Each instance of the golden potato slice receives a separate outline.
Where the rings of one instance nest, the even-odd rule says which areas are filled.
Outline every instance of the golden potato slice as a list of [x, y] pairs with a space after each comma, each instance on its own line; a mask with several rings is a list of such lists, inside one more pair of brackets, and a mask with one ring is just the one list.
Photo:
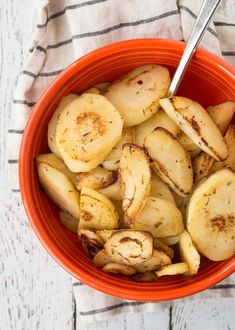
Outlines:
[[100, 189], [99, 188], [99, 192], [106, 196], [108, 198], [112, 200], [114, 200], [118, 201], [122, 199], [121, 194], [121, 188], [120, 177], [118, 174], [117, 180], [112, 184], [104, 188]]
[[169, 237], [159, 238], [157, 239], [159, 240], [163, 243], [169, 246], [172, 246], [178, 243], [180, 238], [179, 234], [178, 236], [173, 236]]
[[131, 279], [136, 282], [148, 282], [153, 281], [157, 279], [156, 275], [152, 272], [146, 272], [142, 273], [138, 273], [132, 276]]
[[108, 169], [113, 171], [118, 170], [121, 156], [122, 154], [122, 148], [124, 144], [129, 143], [135, 143], [135, 128], [133, 127], [129, 128], [124, 128], [123, 132], [122, 137], [119, 141], [113, 148], [109, 155], [106, 158], [102, 164], [104, 168]]
[[173, 259], [174, 255], [174, 250], [162, 242], [161, 239], [155, 238], [154, 239], [154, 248], [165, 253], [165, 254], [169, 256], [169, 258]]
[[104, 272], [109, 273], [124, 275], [128, 275], [127, 276], [135, 274], [136, 272], [135, 268], [130, 266], [125, 265], [116, 263], [112, 262], [114, 263], [110, 263], [104, 266], [102, 269]]
[[150, 183], [151, 173], [149, 160], [147, 155], [144, 149], [137, 145], [133, 144], [126, 144], [123, 146], [123, 150], [120, 162], [120, 166], [119, 170], [121, 183], [121, 192], [123, 203], [123, 208], [125, 216], [125, 220], [128, 224], [133, 222], [138, 216], [145, 205], [151, 188]]
[[182, 132], [180, 132], [177, 136], [177, 137], [179, 141], [183, 146], [184, 148], [189, 154], [192, 160], [193, 159], [201, 152], [201, 150], [187, 135]]
[[127, 265], [136, 266], [151, 258], [153, 254], [153, 239], [152, 235], [148, 232], [144, 231], [128, 230], [119, 230], [114, 232], [105, 244], [105, 251], [113, 260], [115, 262]]
[[160, 277], [168, 275], [173, 275], [184, 274], [188, 272], [189, 271], [189, 267], [188, 267], [187, 263], [183, 262], [179, 263], [177, 263], [165, 266], [156, 272], [157, 277]]
[[139, 265], [135, 266], [137, 272], [142, 273], [140, 272], [154, 271], [166, 265], [171, 264], [171, 261], [170, 257], [165, 253], [166, 252], [160, 251], [154, 248], [153, 254], [151, 258], [146, 261], [145, 261]]
[[69, 213], [62, 211], [59, 214], [60, 220], [61, 222], [66, 228], [75, 233], [77, 233], [78, 227], [79, 219], [72, 216]]
[[116, 230], [110, 230], [104, 229], [102, 230], [97, 230], [96, 233], [103, 241], [104, 243], [107, 242], [107, 241]]
[[113, 184], [117, 179], [117, 175], [114, 171], [110, 171], [100, 166], [98, 166], [98, 167], [88, 172], [78, 173], [76, 177], [76, 182], [75, 184], [77, 189], [81, 191], [82, 187], [87, 187], [95, 190], [104, 188], [108, 186]]
[[170, 132], [176, 137], [178, 133], [179, 135], [180, 130], [178, 126], [176, 125], [174, 121], [167, 116], [164, 110], [161, 109], [147, 120], [136, 127], [136, 144], [141, 145], [139, 146], [144, 146], [144, 141], [146, 136], [150, 133], [157, 127], [162, 127], [166, 129]]
[[191, 197], [187, 210], [187, 225], [188, 231], [193, 241], [196, 245], [198, 250], [209, 259], [215, 261], [223, 260], [229, 258], [235, 254], [235, 175], [230, 169], [223, 169], [213, 174], [195, 190]]
[[222, 135], [219, 129], [211, 117], [205, 109], [198, 103], [187, 98], [183, 97], [174, 97], [170, 98], [160, 99], [160, 104], [165, 111], [168, 115], [195, 144], [199, 146], [203, 151], [207, 153], [215, 159], [219, 161], [226, 159], [228, 155], [227, 147]]
[[207, 154], [203, 152], [201, 152], [198, 156], [197, 155], [193, 161], [193, 163], [194, 179], [195, 183], [199, 182], [200, 180], [209, 175], [211, 169], [214, 162], [214, 159], [210, 156]]
[[75, 184], [76, 180], [77, 173], [72, 173], [67, 167], [62, 160], [52, 153], [48, 153], [46, 154], [41, 154], [36, 157], [36, 162], [37, 164], [42, 163], [48, 164], [49, 165], [61, 172], [66, 176]]
[[[103, 161], [114, 146], [121, 137], [123, 121], [119, 113], [113, 105], [104, 97], [100, 95], [84, 93], [70, 104], [61, 112], [56, 129], [56, 142], [58, 149], [70, 171], [78, 171], [75, 165], [76, 164], [76, 160], [84, 162], [90, 161], [102, 155]], [[73, 169], [71, 166], [70, 160], [73, 160]]]
[[182, 215], [184, 222], [186, 221], [186, 210], [188, 202], [190, 198], [190, 196], [185, 196], [187, 197], [180, 196], [177, 194], [173, 192], [174, 199], [176, 203], [177, 207], [180, 211]]
[[155, 174], [152, 175], [151, 183], [151, 187], [150, 196], [156, 197], [157, 198], [161, 198], [169, 201], [175, 204], [175, 201], [172, 193], [168, 185], [164, 182]]
[[148, 199], [146, 205], [138, 217], [130, 226], [132, 228], [136, 230], [146, 230], [152, 233], [153, 236], [158, 238], [179, 235], [184, 229], [184, 227], [181, 213], [178, 209], [173, 203], [163, 199], [150, 196]]
[[78, 231], [78, 235], [80, 238], [81, 244], [88, 257], [93, 259], [96, 254], [103, 249], [103, 243], [100, 237], [93, 232], [93, 231], [85, 229], [79, 229]]
[[118, 110], [124, 120], [124, 126], [128, 127], [140, 124], [153, 115], [158, 109], [158, 102], [161, 97], [165, 96], [169, 86], [170, 80], [168, 69], [159, 65], [152, 64], [146, 65], [137, 68], [116, 80], [112, 82], [104, 92], [104, 96], [108, 98]]
[[226, 130], [232, 119], [235, 111], [235, 102], [233, 101], [227, 101], [220, 104], [214, 106], [210, 106], [207, 110], [214, 121], [220, 130], [223, 136], [225, 134]]
[[197, 274], [199, 269], [200, 263], [200, 256], [193, 244], [192, 240], [188, 232], [184, 231], [180, 236], [179, 246], [180, 252], [181, 257], [184, 262], [186, 262], [189, 267], [189, 270], [188, 275], [192, 275]]
[[94, 256], [94, 257], [93, 261], [96, 267], [101, 267], [101, 268], [108, 264], [113, 262], [109, 255], [104, 251], [104, 249], [100, 251]]
[[229, 168], [235, 171], [235, 126], [234, 124], [230, 124], [224, 137], [228, 148], [228, 150], [229, 154], [227, 159], [225, 161], [221, 162], [214, 162], [211, 169], [211, 173], [213, 173], [223, 168]]
[[38, 163], [37, 165], [39, 180], [44, 189], [53, 202], [59, 206], [61, 210], [66, 211], [70, 214], [76, 218], [79, 218], [80, 214], [79, 199], [79, 193], [76, 189], [72, 182], [64, 174], [53, 167], [47, 164], [43, 163]]
[[147, 150], [149, 155], [153, 161], [152, 166], [153, 170], [159, 175], [161, 179], [165, 182], [178, 194], [182, 196], [186, 196], [190, 194], [192, 189], [193, 179], [193, 174], [191, 160], [188, 154], [180, 143], [170, 132], [165, 129], [161, 127], [158, 127], [146, 137], [144, 145]]
[[98, 230], [101, 229], [113, 229], [117, 227], [119, 218], [116, 210], [114, 206], [109, 199], [100, 193], [94, 190], [87, 187], [83, 187], [81, 191], [80, 200], [80, 209], [81, 207], [80, 217], [79, 228], [92, 229]]
[[97, 95], [101, 94], [101, 91], [98, 87], [94, 86], [90, 88], [83, 93], [94, 94], [99, 94]]
[[64, 109], [76, 99], [78, 98], [78, 95], [74, 94], [68, 94], [68, 95], [62, 98], [61, 101], [58, 106], [54, 112], [48, 125], [48, 145], [50, 149], [57, 157], [62, 158], [62, 157], [58, 149], [58, 147], [56, 141], [56, 136], [55, 138], [57, 124], [61, 113]]

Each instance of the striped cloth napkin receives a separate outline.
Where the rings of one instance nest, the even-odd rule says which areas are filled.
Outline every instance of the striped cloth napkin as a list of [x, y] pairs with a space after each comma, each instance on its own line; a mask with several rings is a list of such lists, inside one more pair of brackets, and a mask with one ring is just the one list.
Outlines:
[[[146, 37], [165, 38], [179, 40], [187, 40], [201, 4], [201, 0], [192, 1], [188, 0], [144, 0], [58, 0], [35, 0], [36, 16], [32, 43], [27, 62], [19, 78], [13, 101], [11, 126], [9, 128], [9, 162], [13, 193], [19, 193], [18, 173], [17, 172], [18, 156], [21, 139], [27, 119], [33, 107], [41, 94], [52, 80], [69, 64], [83, 55], [97, 48], [120, 40]], [[190, 301], [197, 299], [224, 297], [235, 297], [235, 277], [231, 277], [213, 288], [185, 299], [164, 303], [154, 303], [132, 302], [119, 299], [105, 295], [86, 286], [76, 280], [73, 282], [75, 300], [80, 317], [86, 322], [91, 322], [107, 318], [122, 312], [132, 312], [155, 311], [162, 308], [171, 306], [176, 303]], [[223, 0], [201, 43], [201, 46], [222, 57], [231, 64], [235, 66], [235, 0]]]

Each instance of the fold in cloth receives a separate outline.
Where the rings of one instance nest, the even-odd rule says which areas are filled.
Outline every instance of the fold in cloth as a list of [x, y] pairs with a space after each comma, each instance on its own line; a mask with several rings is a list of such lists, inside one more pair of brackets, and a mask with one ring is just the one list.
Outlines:
[[[34, 0], [37, 18], [27, 62], [19, 78], [13, 101], [11, 126], [9, 128], [8, 140], [9, 144], [9, 162], [12, 187], [12, 192], [17, 194], [19, 190], [18, 175], [18, 156], [21, 139], [27, 119], [35, 103], [48, 85], [66, 66], [83, 55], [97, 48], [120, 40], [147, 37], [181, 40], [187, 40], [200, 7], [202, 1], [178, 0], [148, 0], [144, 1], [138, 0], [106, 0], [74, 1], [56, 0], [52, 1], [44, 0]], [[146, 303], [125, 301], [105, 295], [86, 286], [74, 280], [74, 294], [77, 307], [80, 317], [85, 321], [91, 322], [107, 318], [122, 312], [134, 312], [153, 311], [179, 303], [198, 299], [235, 296], [235, 285], [234, 276], [230, 278], [213, 288], [185, 299], [164, 303]], [[235, 66], [235, 0], [223, 0], [201, 43], [202, 47], [222, 57], [231, 64]]]

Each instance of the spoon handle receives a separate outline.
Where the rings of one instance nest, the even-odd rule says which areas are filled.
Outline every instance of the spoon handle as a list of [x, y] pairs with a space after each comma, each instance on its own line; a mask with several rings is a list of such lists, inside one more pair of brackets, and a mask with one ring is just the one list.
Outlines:
[[168, 98], [175, 95], [184, 75], [191, 58], [196, 50], [197, 46], [205, 32], [208, 25], [209, 24], [213, 14], [219, 4], [220, 0], [205, 0], [202, 5], [199, 13], [196, 20], [189, 38], [182, 56], [176, 71], [170, 85], [168, 92]]

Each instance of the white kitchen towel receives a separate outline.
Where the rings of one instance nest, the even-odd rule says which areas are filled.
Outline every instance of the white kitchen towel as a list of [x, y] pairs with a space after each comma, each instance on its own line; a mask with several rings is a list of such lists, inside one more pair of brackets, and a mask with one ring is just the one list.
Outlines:
[[[187, 40], [201, 4], [202, 0], [156, 0], [73, 0], [34, 0], [36, 12], [34, 31], [32, 38], [32, 43], [27, 61], [19, 78], [13, 101], [11, 126], [9, 128], [9, 157], [8, 161], [10, 170], [12, 192], [19, 195], [18, 172], [18, 156], [21, 139], [28, 116], [39, 97], [48, 85], [66, 66], [83, 55], [97, 48], [120, 40], [146, 37], [165, 38], [179, 40]], [[152, 311], [165, 307], [171, 306], [179, 301], [167, 303], [149, 303], [131, 302], [118, 299], [100, 293], [74, 280], [74, 291], [75, 299], [79, 313], [82, 319], [89, 322], [109, 317], [118, 313], [132, 311]], [[235, 66], [235, 0], [223, 0], [200, 45], [223, 58]], [[235, 297], [235, 283], [234, 278], [230, 278], [213, 288], [204, 292], [182, 300], [180, 302], [198, 299], [220, 297]]]

